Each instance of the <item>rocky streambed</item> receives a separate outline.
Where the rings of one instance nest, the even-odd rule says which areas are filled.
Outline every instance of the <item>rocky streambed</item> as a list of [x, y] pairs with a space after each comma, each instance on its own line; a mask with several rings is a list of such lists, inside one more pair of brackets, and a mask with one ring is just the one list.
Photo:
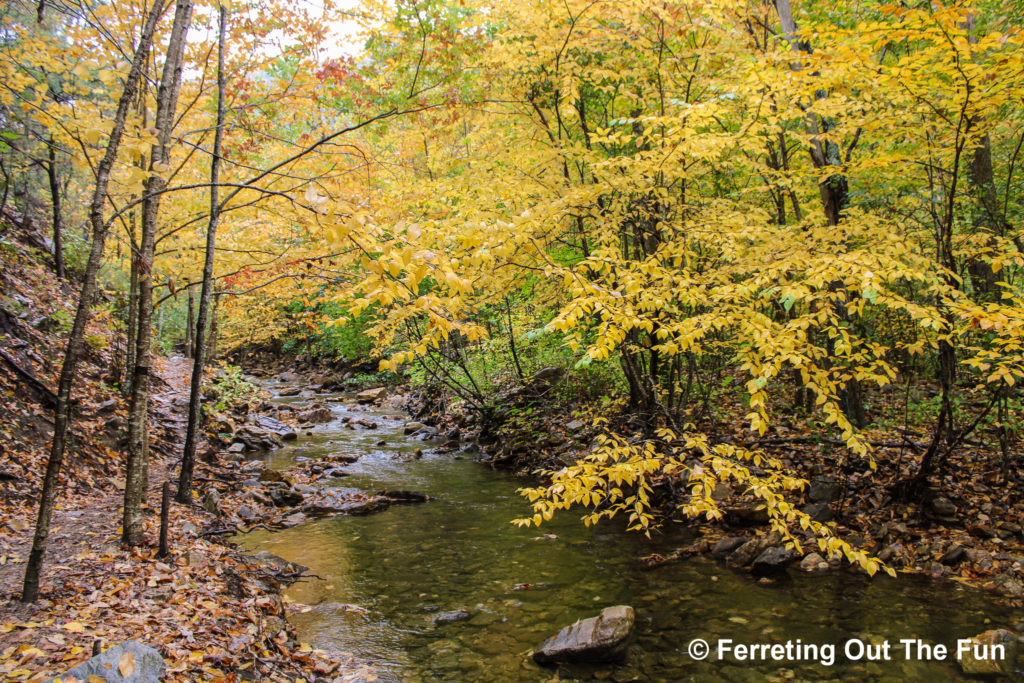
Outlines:
[[[249, 532], [233, 539], [253, 552], [267, 552], [310, 568], [314, 578], [293, 585], [285, 594], [288, 616], [305, 642], [374, 663], [383, 681], [546, 681], [554, 674], [532, 657], [545, 641], [563, 627], [617, 605], [631, 605], [635, 614], [634, 634], [621, 661], [562, 665], [561, 680], [763, 680], [767, 677], [813, 680], [853, 677], [869, 680], [955, 679], [964, 675], [954, 658], [938, 661], [894, 656], [890, 662], [845, 658], [841, 644], [853, 638], [869, 643], [915, 638], [947, 646], [995, 627], [1021, 628], [1021, 615], [977, 591], [916, 576], [870, 578], [843, 571], [805, 574], [791, 570], [767, 584], [701, 555], [650, 568], [635, 558], [668, 552], [692, 541], [677, 532], [648, 540], [610, 524], [588, 529], [570, 514], [540, 530], [514, 527], [509, 520], [526, 515], [529, 507], [516, 491], [522, 483], [452, 452], [439, 453], [429, 426], [413, 424], [384, 396], [318, 393], [291, 378], [263, 383], [273, 394], [269, 412], [297, 425], [294, 436], [270, 452], [243, 447], [238, 456], [253, 473], [240, 495], [263, 496], [271, 506], [253, 499], [255, 508], [273, 515], [254, 516]], [[697, 661], [687, 647], [696, 638], [752, 643], [800, 642], [841, 645], [837, 661]]]

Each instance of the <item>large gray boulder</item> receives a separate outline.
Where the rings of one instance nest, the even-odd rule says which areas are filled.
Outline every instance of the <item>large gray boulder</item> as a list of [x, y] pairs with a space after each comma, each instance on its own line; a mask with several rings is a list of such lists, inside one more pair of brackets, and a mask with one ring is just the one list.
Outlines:
[[635, 615], [633, 607], [622, 605], [605, 608], [598, 616], [584, 619], [564, 628], [546, 640], [533, 655], [534, 660], [541, 664], [550, 664], [558, 662], [605, 662], [622, 660], [626, 656], [635, 621]]
[[133, 640], [118, 645], [87, 661], [56, 678], [45, 683], [52, 683], [59, 678], [68, 683], [76, 679], [84, 683], [94, 676], [110, 683], [157, 683], [163, 679], [165, 664], [159, 652], [153, 648]]

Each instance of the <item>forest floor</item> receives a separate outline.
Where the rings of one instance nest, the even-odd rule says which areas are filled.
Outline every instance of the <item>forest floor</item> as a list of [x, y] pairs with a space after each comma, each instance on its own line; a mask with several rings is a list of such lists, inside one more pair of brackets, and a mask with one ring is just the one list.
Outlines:
[[[57, 676], [89, 658], [95, 649], [103, 650], [130, 639], [158, 648], [167, 664], [168, 681], [302, 680], [341, 681], [373, 680], [372, 672], [346, 656], [324, 654], [298, 642], [286, 620], [280, 590], [301, 576], [302, 568], [268, 558], [253, 558], [218, 541], [221, 515], [231, 513], [227, 499], [215, 515], [200, 505], [171, 507], [169, 556], [157, 557], [161, 487], [169, 478], [184, 436], [190, 360], [156, 358], [151, 418], [148, 512], [144, 545], [128, 549], [119, 543], [124, 484], [121, 448], [127, 407], [109, 377], [116, 337], [102, 308], [89, 329], [90, 347], [76, 393], [77, 413], [45, 559], [40, 600], [29, 605], [19, 602], [25, 563], [31, 545], [38, 497], [52, 429], [45, 395], [55, 383], [67, 325], [73, 310], [74, 287], [51, 276], [31, 242], [7, 233], [3, 242], [5, 267], [0, 274], [0, 349], [3, 353], [0, 377], [0, 558], [0, 680], [41, 681]], [[198, 464], [198, 482], [229, 482], [239, 463]]]

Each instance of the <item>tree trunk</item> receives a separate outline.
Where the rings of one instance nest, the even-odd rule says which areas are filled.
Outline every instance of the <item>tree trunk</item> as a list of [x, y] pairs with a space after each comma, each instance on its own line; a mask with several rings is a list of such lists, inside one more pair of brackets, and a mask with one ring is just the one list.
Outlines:
[[[138, 325], [139, 253], [139, 243], [137, 237], [137, 224], [140, 214], [137, 208], [129, 213], [130, 280], [129, 284], [128, 301], [129, 306], [126, 333], [126, 356], [124, 376], [121, 387], [122, 395], [126, 397], [130, 396], [133, 377], [132, 372], [135, 366], [136, 337]], [[137, 108], [141, 119], [141, 124], [144, 128], [148, 126], [148, 112], [144, 90], [139, 95]], [[143, 153], [136, 162], [137, 167], [144, 170], [147, 166], [147, 156]], [[131, 199], [135, 202], [137, 198], [133, 195]]]
[[[218, 100], [215, 136], [210, 173], [210, 213], [206, 238], [206, 246], [204, 266], [195, 336], [194, 357], [190, 388], [188, 423], [176, 498], [178, 502], [185, 504], [191, 503], [192, 480], [201, 419], [201, 387], [205, 356], [207, 321], [213, 284], [216, 236], [220, 212], [218, 187], [225, 113], [225, 99], [226, 81], [224, 69], [227, 15], [227, 10], [223, 4], [219, 6], [218, 69]], [[190, 327], [192, 297], [190, 288]]]
[[49, 139], [47, 172], [51, 197], [52, 208], [53, 238], [55, 273], [58, 278], [65, 278], [65, 266], [63, 257], [62, 218], [60, 184], [58, 180], [56, 158], [56, 145], [52, 134]]
[[185, 354], [186, 358], [193, 358], [194, 354], [195, 337], [194, 330], [195, 308], [195, 299], [193, 287], [191, 285], [187, 288], [188, 296], [188, 302], [187, 317], [185, 335]]
[[158, 92], [155, 117], [158, 141], [151, 154], [150, 176], [147, 180], [142, 208], [142, 231], [140, 247], [138, 326], [130, 403], [127, 466], [121, 541], [130, 546], [141, 544], [143, 535], [143, 507], [148, 487], [148, 420], [153, 303], [153, 265], [160, 195], [167, 183], [157, 170], [168, 163], [171, 135], [180, 87], [185, 40], [192, 13], [191, 0], [178, 0]]
[[[820, 119], [812, 113], [808, 113], [806, 126], [812, 137], [810, 155], [815, 168], [824, 170], [837, 169], [819, 182], [819, 192], [828, 225], [839, 227], [843, 213], [849, 202], [849, 190], [847, 178], [841, 171], [843, 163], [838, 146], [833, 142], [820, 140], [818, 136], [829, 131], [833, 124], [826, 119]], [[852, 376], [839, 391], [839, 402], [846, 417], [853, 424], [861, 428], [866, 427], [867, 421], [862, 389], [858, 380]], [[795, 41], [796, 26], [788, 0], [774, 0], [782, 29], [788, 42], [797, 50], [808, 50], [807, 46], [800, 46]], [[851, 322], [846, 303], [835, 303], [834, 310], [837, 318], [845, 322]], [[846, 296], [845, 284], [840, 280], [830, 283], [829, 291]], [[846, 238], [841, 240], [841, 248], [846, 249]], [[832, 357], [832, 343], [829, 342], [829, 357]]]
[[133, 234], [130, 246], [130, 275], [128, 299], [128, 316], [126, 332], [126, 355], [124, 376], [121, 388], [123, 397], [130, 396], [132, 381], [131, 373], [135, 365], [136, 336], [138, 323], [138, 309], [139, 267], [134, 238], [135, 213], [132, 212], [130, 221]]
[[[976, 234], [980, 233], [989, 235], [985, 246], [994, 248], [996, 241], [992, 235], [1006, 236], [1007, 227], [1006, 215], [1000, 206], [994, 179], [990, 136], [986, 133], [981, 138], [973, 151], [971, 162], [967, 169], [968, 179], [971, 194], [974, 199], [974, 208], [972, 212], [972, 226]], [[990, 262], [976, 256], [970, 256], [967, 267], [974, 289], [981, 299], [999, 299], [992, 294], [998, 291], [997, 283], [999, 279]], [[967, 31], [969, 44], [973, 45], [977, 44], [977, 38], [974, 34], [975, 18], [973, 14], [968, 14], [964, 27]], [[971, 128], [978, 128], [982, 123], [981, 117], [973, 117], [971, 121]]]
[[[995, 186], [989, 134], [985, 134], [974, 151], [971, 164], [968, 168], [968, 179], [975, 204], [972, 214], [972, 226], [975, 233], [988, 234], [987, 246], [992, 246], [995, 241], [991, 235], [1004, 235], [1006, 230], [1005, 217], [1001, 211]], [[975, 291], [984, 298], [990, 298], [997, 290], [998, 277], [990, 262], [975, 256], [970, 258], [967, 267]]]
[[211, 285], [212, 305], [210, 311], [209, 338], [206, 353], [206, 358], [211, 361], [216, 358], [218, 350], [218, 334], [219, 330], [217, 312], [220, 298], [220, 294], [216, 290], [216, 280]]
[[38, 598], [40, 576], [69, 428], [69, 403], [79, 359], [84, 346], [84, 333], [91, 314], [91, 304], [95, 293], [97, 276], [103, 257], [105, 242], [109, 227], [104, 218], [104, 209], [111, 172], [124, 131], [129, 108], [135, 96], [161, 12], [162, 3], [155, 1], [148, 13], [118, 105], [104, 155], [96, 167], [96, 181], [90, 204], [89, 217], [92, 230], [92, 243], [73, 324], [67, 344], [60, 374], [54, 418], [54, 431], [49, 459], [40, 497], [39, 508], [32, 546], [27, 563], [21, 599], [25, 602], [33, 602]]

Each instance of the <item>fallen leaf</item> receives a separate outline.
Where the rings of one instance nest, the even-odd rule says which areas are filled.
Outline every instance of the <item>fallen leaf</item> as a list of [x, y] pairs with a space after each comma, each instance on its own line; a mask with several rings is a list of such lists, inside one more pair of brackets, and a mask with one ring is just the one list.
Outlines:
[[63, 628], [69, 632], [79, 634], [84, 633], [85, 627], [81, 622], [77, 621], [70, 621], [63, 625]]
[[132, 675], [136, 667], [134, 654], [130, 652], [126, 652], [121, 658], [119, 662], [118, 669], [123, 678], [127, 678]]

